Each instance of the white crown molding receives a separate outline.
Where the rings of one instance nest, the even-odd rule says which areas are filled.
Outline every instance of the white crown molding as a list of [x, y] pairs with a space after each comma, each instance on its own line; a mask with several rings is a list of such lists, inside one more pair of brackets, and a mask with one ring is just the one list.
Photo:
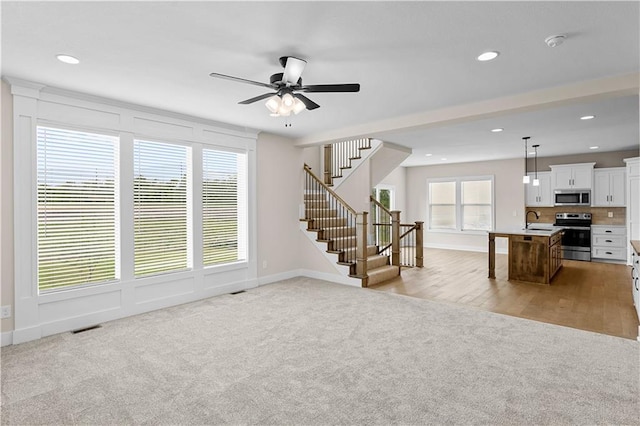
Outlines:
[[43, 94], [59, 96], [121, 108], [152, 114], [160, 115], [180, 120], [194, 122], [223, 130], [233, 135], [243, 137], [256, 138], [260, 131], [252, 128], [236, 126], [231, 124], [183, 114], [179, 113], [117, 100], [47, 85], [10, 76], [4, 76], [1, 78], [11, 85], [12, 94], [29, 97], [37, 99], [41, 99]]

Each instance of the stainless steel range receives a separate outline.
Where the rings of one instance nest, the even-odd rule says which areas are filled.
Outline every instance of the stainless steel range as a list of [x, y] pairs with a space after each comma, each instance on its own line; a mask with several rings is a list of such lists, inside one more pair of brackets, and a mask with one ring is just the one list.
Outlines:
[[562, 227], [564, 230], [561, 243], [562, 253], [562, 258], [566, 259], [587, 261], [591, 261], [591, 224], [592, 222], [591, 213], [557, 213], [556, 216], [555, 226]]

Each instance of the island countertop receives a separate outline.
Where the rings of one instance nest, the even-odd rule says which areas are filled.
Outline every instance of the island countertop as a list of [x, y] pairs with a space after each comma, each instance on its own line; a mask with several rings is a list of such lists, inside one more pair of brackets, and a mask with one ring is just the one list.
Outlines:
[[563, 230], [563, 227], [550, 226], [546, 227], [530, 226], [530, 228], [528, 229], [514, 227], [512, 228], [500, 228], [493, 231], [488, 231], [489, 234], [493, 234], [497, 237], [507, 237], [510, 235], [521, 235], [544, 236], [552, 236]]

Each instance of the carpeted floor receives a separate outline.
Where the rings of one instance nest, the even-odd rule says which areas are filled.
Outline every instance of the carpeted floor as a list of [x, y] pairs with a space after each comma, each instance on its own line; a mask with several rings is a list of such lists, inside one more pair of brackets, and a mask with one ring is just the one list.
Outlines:
[[342, 286], [305, 278], [296, 278], [234, 295], [226, 295], [104, 324], [102, 328], [74, 335], [67, 333], [2, 349], [2, 424], [444, 424], [640, 424], [640, 345], [634, 341], [408, 297]]

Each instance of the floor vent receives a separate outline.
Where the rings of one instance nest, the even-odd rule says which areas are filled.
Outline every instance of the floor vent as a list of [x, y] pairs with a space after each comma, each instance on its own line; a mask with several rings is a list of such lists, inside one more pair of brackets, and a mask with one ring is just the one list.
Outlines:
[[100, 325], [95, 325], [89, 327], [73, 330], [71, 332], [72, 334], [76, 334], [92, 330], [97, 329], [103, 327]]
[[238, 291], [230, 293], [231, 295], [235, 295], [243, 293], [245, 293], [245, 290], [242, 290]]

